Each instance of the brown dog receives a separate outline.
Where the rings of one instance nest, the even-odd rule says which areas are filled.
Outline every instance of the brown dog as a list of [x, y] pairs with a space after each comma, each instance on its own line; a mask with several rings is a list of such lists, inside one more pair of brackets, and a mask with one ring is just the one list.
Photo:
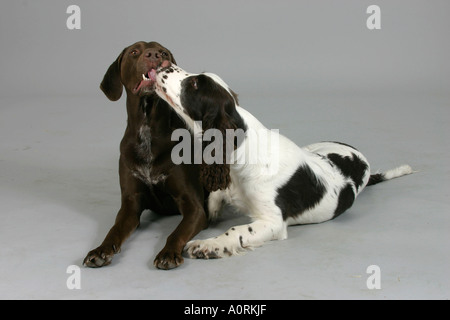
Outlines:
[[137, 42], [123, 50], [117, 59], [111, 65], [104, 76], [100, 88], [111, 101], [120, 99], [124, 86], [127, 94], [127, 107], [128, 119], [126, 131], [120, 145], [120, 153], [119, 169], [122, 203], [114, 224], [101, 245], [87, 254], [82, 264], [89, 267], [100, 267], [110, 264], [114, 254], [118, 253], [123, 243], [139, 225], [142, 211], [148, 209], [161, 214], [169, 214], [182, 213], [183, 220], [168, 238], [165, 246], [153, 262], [156, 267], [162, 269], [171, 269], [183, 264], [182, 251], [186, 243], [201, 230], [207, 227], [206, 205], [205, 201], [207, 197], [199, 178], [199, 165], [189, 164], [174, 165], [171, 159], [171, 150], [179, 141], [171, 141], [171, 135], [174, 129], [186, 128], [184, 123], [166, 102], [158, 97], [154, 92], [154, 81], [151, 80], [150, 73], [157, 69], [165, 60], [175, 63], [171, 52], [156, 42]]

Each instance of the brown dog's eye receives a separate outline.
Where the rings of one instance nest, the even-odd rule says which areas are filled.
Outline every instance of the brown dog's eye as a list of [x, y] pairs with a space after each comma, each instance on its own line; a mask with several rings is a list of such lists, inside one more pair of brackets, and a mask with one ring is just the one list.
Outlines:
[[134, 56], [138, 55], [139, 51], [135, 49], [131, 51], [130, 54], [130, 55]]
[[164, 51], [162, 51], [161, 54], [162, 57], [164, 58], [168, 57], [168, 53]]

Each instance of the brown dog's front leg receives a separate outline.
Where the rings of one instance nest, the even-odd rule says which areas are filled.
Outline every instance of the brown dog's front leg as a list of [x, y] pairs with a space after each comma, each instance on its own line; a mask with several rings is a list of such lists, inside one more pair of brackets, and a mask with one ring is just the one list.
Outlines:
[[166, 245], [156, 257], [154, 261], [154, 266], [160, 269], [166, 270], [175, 268], [181, 265], [184, 261], [182, 256], [182, 252], [187, 242], [191, 240], [194, 236], [207, 227], [208, 224], [206, 215], [202, 203], [196, 199], [189, 199], [187, 195], [176, 201], [183, 216], [182, 221], [167, 239]]
[[122, 197], [122, 202], [121, 207], [116, 217], [115, 223], [108, 233], [101, 245], [95, 249], [91, 250], [87, 255], [83, 261], [83, 265], [90, 267], [102, 267], [110, 264], [114, 255], [119, 252], [123, 243], [139, 225], [142, 212], [145, 208], [145, 197], [148, 190], [142, 182], [133, 176], [129, 170], [124, 164], [121, 159], [119, 168]]
[[102, 267], [110, 264], [115, 253], [120, 253], [120, 249], [123, 243], [139, 225], [140, 217], [143, 210], [140, 204], [142, 195], [140, 194], [135, 194], [137, 195], [129, 196], [122, 200], [122, 206], [117, 215], [114, 226], [110, 230], [101, 245], [95, 249], [91, 250], [84, 259], [83, 264], [88, 267]]

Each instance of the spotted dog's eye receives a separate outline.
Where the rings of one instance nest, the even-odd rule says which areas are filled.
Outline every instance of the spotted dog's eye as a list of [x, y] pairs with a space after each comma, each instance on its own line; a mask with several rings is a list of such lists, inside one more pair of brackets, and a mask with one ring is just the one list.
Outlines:
[[198, 81], [197, 77], [192, 77], [190, 81], [193, 88], [196, 90], [198, 89]]
[[136, 49], [133, 50], [129, 52], [131, 53], [128, 53], [132, 56], [137, 56], [139, 53], [140, 52]]

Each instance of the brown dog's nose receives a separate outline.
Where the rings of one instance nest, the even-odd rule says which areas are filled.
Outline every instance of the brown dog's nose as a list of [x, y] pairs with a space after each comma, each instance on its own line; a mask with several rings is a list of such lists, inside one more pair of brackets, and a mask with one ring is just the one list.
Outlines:
[[159, 61], [162, 57], [161, 53], [156, 49], [146, 49], [144, 53], [145, 58], [147, 58], [152, 61]]

